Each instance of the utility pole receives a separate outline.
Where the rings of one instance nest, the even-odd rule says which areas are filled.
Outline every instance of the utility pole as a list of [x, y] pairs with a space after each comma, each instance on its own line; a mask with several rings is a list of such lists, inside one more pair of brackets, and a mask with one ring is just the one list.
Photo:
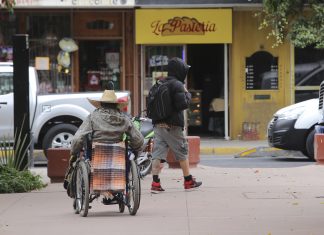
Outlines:
[[[28, 165], [28, 150], [30, 143], [30, 121], [29, 98], [29, 46], [28, 35], [24, 34], [18, 34], [13, 36], [13, 67], [14, 71], [13, 75], [14, 105], [14, 122], [15, 144], [14, 149], [16, 156], [15, 160], [18, 165], [20, 170], [26, 169]], [[18, 145], [16, 144], [21, 143]]]

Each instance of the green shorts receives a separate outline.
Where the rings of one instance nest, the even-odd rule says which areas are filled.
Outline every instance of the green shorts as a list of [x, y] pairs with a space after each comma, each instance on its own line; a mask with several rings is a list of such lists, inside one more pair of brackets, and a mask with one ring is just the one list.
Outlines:
[[167, 157], [167, 155], [169, 148], [171, 149], [174, 154], [176, 160], [184, 160], [188, 159], [188, 144], [187, 140], [184, 136], [184, 135], [183, 131], [181, 127], [170, 127], [172, 128], [159, 127], [155, 126], [154, 129], [154, 143], [152, 155], [152, 159], [159, 159], [162, 161], [160, 162], [165, 162]]

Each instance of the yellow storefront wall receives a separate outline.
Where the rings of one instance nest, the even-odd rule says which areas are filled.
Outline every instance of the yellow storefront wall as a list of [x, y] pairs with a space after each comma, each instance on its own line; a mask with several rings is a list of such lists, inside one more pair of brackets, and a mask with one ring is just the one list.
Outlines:
[[[271, 118], [274, 112], [286, 105], [291, 103], [291, 71], [290, 66], [292, 62], [290, 54], [291, 46], [287, 43], [277, 48], [272, 48], [272, 40], [266, 40], [267, 32], [258, 30], [258, 19], [253, 16], [254, 12], [248, 11], [233, 11], [233, 42], [230, 51], [230, 66], [229, 93], [230, 135], [231, 139], [248, 138], [244, 129], [244, 124], [257, 129], [257, 139], [266, 139], [267, 125]], [[245, 66], [245, 59], [258, 51], [266, 51], [272, 54], [274, 57], [278, 57], [278, 74], [279, 90], [245, 90], [245, 77], [246, 73]], [[262, 100], [255, 99], [256, 96], [265, 96], [271, 98]]]
[[136, 12], [136, 44], [194, 44], [205, 43], [203, 44], [212, 43], [232, 43], [232, 9], [138, 9]]

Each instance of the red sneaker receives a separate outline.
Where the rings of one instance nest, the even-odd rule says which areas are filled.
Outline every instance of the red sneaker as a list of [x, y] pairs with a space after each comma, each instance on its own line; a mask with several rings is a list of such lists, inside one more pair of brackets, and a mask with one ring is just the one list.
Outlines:
[[185, 181], [184, 183], [184, 187], [185, 189], [189, 189], [198, 187], [202, 185], [202, 182], [197, 182], [193, 177], [192, 180], [188, 181]]
[[154, 191], [161, 191], [159, 192], [164, 191], [165, 191], [161, 186], [161, 184], [157, 182], [155, 182], [153, 181], [151, 185], [151, 190]]

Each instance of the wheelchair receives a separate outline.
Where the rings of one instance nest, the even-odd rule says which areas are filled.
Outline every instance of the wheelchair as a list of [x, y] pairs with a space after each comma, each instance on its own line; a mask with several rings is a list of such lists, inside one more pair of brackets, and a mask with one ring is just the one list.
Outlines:
[[[140, 176], [136, 161], [136, 157], [132, 150], [128, 146], [128, 140], [124, 141], [125, 147], [124, 161], [125, 165], [124, 175], [125, 179], [118, 177], [125, 185], [117, 190], [112, 189], [102, 190], [94, 190], [96, 177], [93, 167], [92, 161], [94, 161], [92, 151], [96, 151], [96, 148], [92, 149], [92, 144], [91, 140], [88, 136], [85, 144], [84, 149], [75, 163], [74, 172], [72, 177], [73, 199], [73, 204], [74, 212], [82, 217], [86, 217], [90, 208], [89, 204], [101, 196], [103, 196], [103, 201], [101, 202], [105, 205], [112, 205], [117, 204], [119, 208], [119, 212], [123, 213], [125, 209], [125, 205], [127, 207], [130, 215], [136, 215], [140, 205], [141, 193]], [[111, 180], [115, 180], [112, 176]], [[115, 156], [109, 156], [112, 158]], [[99, 169], [100, 172], [103, 169]]]

